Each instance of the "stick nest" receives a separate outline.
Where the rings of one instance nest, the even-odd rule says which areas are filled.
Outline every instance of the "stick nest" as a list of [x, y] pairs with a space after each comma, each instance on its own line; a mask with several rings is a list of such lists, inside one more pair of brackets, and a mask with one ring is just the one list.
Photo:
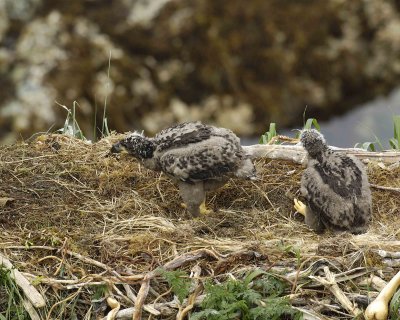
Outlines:
[[[303, 167], [289, 162], [264, 159], [255, 162], [261, 179], [256, 182], [231, 180], [222, 188], [207, 195], [207, 205], [214, 213], [192, 220], [182, 207], [177, 188], [165, 175], [147, 170], [132, 158], [109, 156], [109, 148], [120, 137], [116, 135], [91, 144], [63, 135], [44, 135], [30, 142], [0, 147], [0, 221], [1, 225], [0, 246], [2, 252], [39, 290], [46, 297], [47, 307], [39, 314], [50, 319], [66, 317], [73, 301], [74, 312], [80, 319], [92, 313], [101, 319], [109, 310], [105, 298], [112, 296], [121, 303], [121, 309], [132, 307], [137, 303], [148, 306], [155, 302], [166, 306], [157, 319], [175, 319], [173, 296], [164, 280], [152, 271], [160, 267], [190, 271], [195, 266], [201, 268], [200, 278], [224, 279], [228, 273], [234, 276], [256, 267], [278, 273], [290, 283], [292, 304], [300, 308], [320, 315], [352, 318], [351, 314], [324, 285], [312, 277], [324, 275], [323, 270], [327, 266], [334, 272], [341, 290], [362, 309], [375, 291], [360, 284], [378, 274], [386, 280], [390, 279], [397, 261], [389, 258], [399, 244], [400, 221], [399, 217], [400, 197], [396, 191], [373, 189], [373, 218], [368, 233], [360, 235], [326, 233], [318, 235], [309, 230], [293, 209], [293, 197], [299, 197], [299, 186]], [[398, 166], [388, 168], [369, 163], [368, 172], [371, 184], [400, 188], [400, 170]], [[144, 276], [151, 274], [150, 289], [143, 302], [139, 303]], [[7, 302], [0, 289], [0, 310]], [[100, 287], [105, 289], [104, 294], [93, 300]], [[390, 256], [383, 258], [380, 250], [384, 251]]]

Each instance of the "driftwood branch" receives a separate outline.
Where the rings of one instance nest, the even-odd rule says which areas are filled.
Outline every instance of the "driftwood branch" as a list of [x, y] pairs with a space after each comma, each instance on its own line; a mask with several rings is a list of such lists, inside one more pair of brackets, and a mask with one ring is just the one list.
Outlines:
[[[273, 145], [261, 144], [257, 145], [245, 146], [243, 147], [248, 155], [254, 159], [263, 158], [287, 160], [304, 165], [307, 163], [307, 156], [303, 147], [294, 145]], [[371, 159], [387, 163], [392, 163], [400, 161], [400, 152], [392, 151], [372, 152], [357, 148], [332, 148], [335, 150], [358, 157], [360, 159]]]
[[46, 303], [43, 297], [31, 283], [17, 270], [9, 260], [0, 254], [0, 265], [7, 269], [11, 271], [10, 276], [15, 282], [22, 290], [27, 298], [32, 304], [36, 308], [40, 308], [45, 307]]

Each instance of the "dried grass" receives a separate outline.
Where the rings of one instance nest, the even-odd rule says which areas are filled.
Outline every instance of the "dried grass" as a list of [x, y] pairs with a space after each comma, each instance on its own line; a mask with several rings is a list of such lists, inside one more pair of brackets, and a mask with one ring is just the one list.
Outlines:
[[[63, 319], [72, 307], [79, 318], [89, 318], [90, 313], [107, 314], [105, 297], [112, 294], [121, 304], [121, 309], [132, 307], [135, 296], [145, 275], [183, 255], [205, 249], [209, 250], [208, 255], [182, 262], [181, 268], [188, 270], [195, 265], [201, 266], [201, 277], [215, 277], [223, 279], [227, 273], [235, 274], [256, 267], [283, 273], [282, 277], [292, 284], [292, 304], [320, 315], [347, 318], [353, 317], [322, 285], [308, 276], [324, 275], [322, 268], [328, 266], [335, 275], [340, 289], [361, 307], [365, 307], [365, 297], [371, 294], [371, 290], [358, 284], [372, 273], [388, 279], [394, 270], [377, 254], [377, 250], [398, 251], [400, 227], [400, 197], [394, 191], [373, 189], [373, 221], [367, 234], [359, 235], [325, 233], [319, 236], [309, 230], [293, 211], [293, 198], [299, 196], [299, 184], [302, 168], [298, 165], [282, 161], [258, 160], [257, 166], [261, 179], [255, 183], [246, 181], [232, 180], [221, 189], [208, 195], [208, 206], [214, 209], [213, 214], [192, 220], [181, 206], [181, 201], [176, 188], [164, 175], [146, 170], [131, 158], [117, 159], [108, 155], [109, 147], [119, 136], [111, 136], [92, 145], [64, 135], [39, 136], [33, 142], [0, 147], [0, 197], [14, 198], [1, 209], [0, 249], [41, 291], [47, 299], [47, 307], [40, 311], [44, 318]], [[169, 289], [164, 281], [154, 273], [148, 295], [144, 302], [146, 307], [143, 314], [147, 315], [152, 302], [165, 303], [164, 314], [153, 318], [166, 319], [175, 317], [171, 293], [158, 297]], [[367, 170], [372, 184], [400, 188], [399, 168], [382, 168], [370, 162]], [[98, 302], [93, 302], [93, 295], [101, 284], [107, 287], [107, 291]], [[120, 283], [129, 283], [128, 288]]]

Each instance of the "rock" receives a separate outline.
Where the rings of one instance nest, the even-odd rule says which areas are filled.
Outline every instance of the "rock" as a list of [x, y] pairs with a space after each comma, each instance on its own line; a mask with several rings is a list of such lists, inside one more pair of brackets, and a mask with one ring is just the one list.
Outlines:
[[6, 10], [6, 1], [4, 0], [0, 0], [0, 41], [2, 41], [3, 37], [7, 30], [9, 26], [9, 21], [8, 16]]
[[54, 125], [54, 129], [62, 127], [66, 116], [65, 110], [56, 105], [55, 101], [70, 108], [77, 101], [77, 118], [84, 132], [91, 140], [95, 117], [100, 128], [105, 108], [109, 127], [118, 131], [139, 130], [144, 129], [150, 135], [175, 122], [199, 120], [230, 128], [240, 135], [258, 135], [268, 127], [269, 122], [277, 122], [279, 127], [301, 125], [306, 105], [308, 115], [323, 119], [346, 110], [359, 103], [392, 90], [400, 79], [400, 19], [398, 6], [392, 1], [353, 0], [301, 1], [259, 0], [222, 2], [210, 0], [157, 1], [137, 0], [98, 1], [0, 0], [0, 134], [3, 140], [13, 141], [21, 134], [25, 137]]

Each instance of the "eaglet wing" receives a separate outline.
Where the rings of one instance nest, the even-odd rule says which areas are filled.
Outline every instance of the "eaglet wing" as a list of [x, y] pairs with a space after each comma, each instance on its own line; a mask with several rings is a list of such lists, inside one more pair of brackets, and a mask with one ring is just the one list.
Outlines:
[[[332, 167], [325, 165], [322, 170], [320, 162], [312, 166], [307, 168], [302, 177], [302, 183], [303, 193], [307, 200], [310, 209], [327, 224], [336, 229], [348, 228], [354, 220], [353, 201], [350, 194], [357, 192], [356, 181], [354, 178], [343, 182], [343, 178], [339, 179], [339, 174], [347, 174], [346, 170], [342, 168], [342, 171], [337, 170], [336, 166]], [[329, 177], [328, 172], [332, 172]]]
[[157, 146], [156, 152], [159, 153], [164, 152], [169, 149], [178, 148], [195, 143], [197, 143], [209, 139], [211, 135], [211, 127], [204, 125], [199, 122], [185, 122], [187, 123], [182, 123], [163, 130], [155, 136], [154, 140]]
[[245, 156], [241, 151], [228, 145], [210, 145], [199, 143], [201, 144], [195, 144], [186, 148], [179, 148], [168, 150], [160, 159], [162, 171], [175, 178], [187, 182], [193, 182], [228, 176], [234, 173], [238, 166], [237, 163]]
[[362, 173], [357, 162], [357, 160], [346, 155], [339, 154], [335, 154], [328, 163], [321, 164], [319, 163], [315, 165], [315, 168], [324, 183], [328, 185], [331, 190], [342, 197], [347, 198], [355, 197], [361, 195], [362, 181]]

